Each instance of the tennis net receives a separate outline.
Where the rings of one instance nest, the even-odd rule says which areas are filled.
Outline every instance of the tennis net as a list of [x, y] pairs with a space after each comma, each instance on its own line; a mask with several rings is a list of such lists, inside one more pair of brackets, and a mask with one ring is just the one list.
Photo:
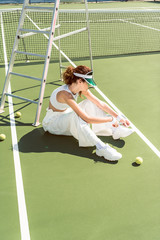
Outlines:
[[[89, 9], [89, 17], [91, 40], [93, 58], [99, 57], [118, 56], [128, 54], [148, 53], [160, 51], [160, 9], [136, 10], [129, 10]], [[83, 59], [89, 57], [88, 36], [87, 30], [83, 32], [61, 39], [60, 43], [61, 49], [70, 59]], [[64, 34], [86, 27], [86, 19], [85, 10], [80, 9], [78, 10], [59, 10], [59, 23], [60, 27], [56, 29], [55, 36], [58, 36], [58, 30], [60, 34]], [[7, 55], [9, 61], [11, 54], [21, 11], [21, 9], [12, 9], [9, 11], [1, 11], [1, 29], [3, 23], [4, 31], [4, 37], [6, 44]], [[37, 27], [41, 29], [48, 29], [51, 23], [52, 13], [51, 11], [44, 11], [46, 12], [28, 10], [26, 14], [24, 28], [37, 30]], [[48, 41], [47, 37], [42, 34], [34, 34], [30, 36], [20, 39], [19, 51], [25, 51], [45, 55], [46, 48]], [[34, 60], [38, 58], [32, 55], [28, 56], [17, 54], [16, 56], [16, 60]], [[59, 53], [54, 47], [52, 51], [51, 59], [55, 61], [59, 60]], [[0, 47], [1, 51], [0, 58], [0, 62], [4, 63], [3, 54], [3, 48], [2, 41], [0, 41]], [[2, 31], [0, 31], [0, 37], [2, 40]], [[58, 45], [58, 41], [54, 42]]]

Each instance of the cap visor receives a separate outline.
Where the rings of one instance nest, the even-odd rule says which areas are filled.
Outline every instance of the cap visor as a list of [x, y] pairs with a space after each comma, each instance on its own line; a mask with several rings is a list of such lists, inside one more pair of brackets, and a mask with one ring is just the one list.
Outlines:
[[93, 79], [94, 78], [85, 78], [86, 82], [91, 85], [94, 86], [96, 86], [96, 84]]

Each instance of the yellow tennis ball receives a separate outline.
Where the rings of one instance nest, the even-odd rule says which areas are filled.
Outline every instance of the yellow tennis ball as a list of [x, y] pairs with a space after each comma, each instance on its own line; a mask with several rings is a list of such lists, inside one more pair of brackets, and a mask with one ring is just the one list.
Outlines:
[[17, 118], [21, 117], [21, 112], [16, 112], [15, 115], [16, 119]]
[[136, 157], [136, 163], [140, 165], [141, 164], [143, 163], [143, 158], [139, 157]]
[[0, 141], [2, 141], [6, 139], [6, 135], [4, 134], [0, 134]]

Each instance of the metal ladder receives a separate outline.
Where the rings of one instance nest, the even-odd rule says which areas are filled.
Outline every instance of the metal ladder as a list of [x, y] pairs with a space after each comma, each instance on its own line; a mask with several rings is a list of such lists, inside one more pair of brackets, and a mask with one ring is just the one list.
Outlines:
[[[58, 13], [59, 6], [60, 2], [60, 0], [55, 0], [54, 7], [39, 7], [29, 6], [29, 0], [24, 0], [24, 2], [20, 18], [16, 35], [10, 60], [8, 71], [6, 75], [4, 86], [1, 99], [0, 108], [0, 113], [4, 112], [4, 108], [6, 96], [9, 96], [20, 99], [24, 101], [29, 102], [36, 104], [37, 104], [37, 109], [35, 119], [33, 126], [37, 126], [41, 123], [39, 122], [42, 105], [46, 82], [49, 65], [52, 47], [53, 44], [54, 46], [54, 35]], [[20, 77], [27, 78], [40, 81], [41, 83], [38, 102], [36, 101], [8, 93], [8, 88], [12, 74]], [[15, 73], [12, 71], [13, 69], [15, 58], [17, 53], [39, 57], [45, 59], [44, 64], [42, 78], [38, 78], [18, 73]], [[49, 29], [40, 29], [34, 30], [28, 29], [24, 29], [23, 26], [25, 19], [26, 11], [29, 9], [35, 10], [37, 9], [40, 11], [45, 11], [50, 10], [48, 11], [53, 11], [51, 26]], [[18, 51], [19, 40], [27, 35], [28, 36], [32, 36], [33, 34], [37, 34], [37, 33], [45, 35], [48, 40], [46, 55], [37, 54], [28, 52]], [[88, 11], [87, 0], [84, 0], [85, 4], [86, 10], [87, 25], [85, 29], [84, 28], [77, 31], [77, 33], [83, 31], [88, 30], [89, 44], [90, 45], [90, 36], [89, 32], [88, 19]], [[92, 62], [91, 45], [90, 48], [91, 68], [92, 66]], [[60, 39], [67, 36], [59, 36], [58, 36], [59, 40]], [[58, 47], [58, 49], [61, 55], [61, 51]], [[74, 34], [72, 33], [68, 35], [68, 36]], [[23, 32], [27, 32], [27, 34], [25, 33]]]

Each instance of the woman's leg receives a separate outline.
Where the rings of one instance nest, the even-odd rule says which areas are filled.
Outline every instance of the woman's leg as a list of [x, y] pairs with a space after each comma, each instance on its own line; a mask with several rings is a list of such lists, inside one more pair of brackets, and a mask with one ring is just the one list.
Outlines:
[[101, 141], [95, 134], [91, 129], [89, 124], [88, 124], [79, 117], [72, 109], [68, 109], [64, 112], [54, 112], [50, 109], [47, 109], [47, 112], [45, 118], [44, 118], [42, 123], [44, 130], [50, 132], [51, 134], [62, 135], [71, 135], [77, 139], [79, 143], [79, 146], [93, 146], [97, 144], [97, 143]]
[[[84, 111], [89, 115], [93, 117], [95, 116], [104, 118], [105, 117], [110, 116], [110, 115], [105, 113], [104, 111], [99, 108], [93, 103], [89, 100], [87, 99], [83, 101], [78, 105], [84, 110], [82, 111]], [[109, 123], [93, 124], [92, 125], [92, 129], [94, 133], [98, 136], [112, 136], [113, 134], [113, 129], [112, 122], [107, 122]]]
[[96, 154], [101, 157], [103, 157], [108, 160], [113, 161], [118, 160], [123, 156], [114, 149], [112, 148], [107, 144], [104, 144], [96, 135], [92, 130], [90, 127], [91, 126], [84, 121], [75, 113], [74, 113], [72, 118], [71, 121], [71, 125], [70, 130], [72, 134], [79, 142], [79, 146], [84, 146], [82, 147], [91, 146], [96, 146]]
[[51, 110], [48, 110], [46, 115], [42, 123], [44, 130], [49, 132], [53, 134], [62, 135], [71, 135], [77, 139], [79, 143], [79, 146], [83, 147], [96, 146], [97, 150], [96, 149], [96, 153], [98, 156], [102, 156], [106, 159], [113, 161], [120, 159], [122, 155], [108, 145], [104, 144], [96, 135], [92, 130], [90, 127], [90, 125], [83, 120], [74, 112], [70, 109], [62, 113], [56, 113]]
[[[112, 136], [115, 140], [120, 138], [121, 137], [126, 137], [133, 133], [134, 132], [133, 129], [124, 127], [125, 126], [114, 127], [112, 126], [112, 122], [107, 122], [109, 123], [93, 124], [92, 125], [92, 129], [94, 133], [98, 136]], [[84, 111], [91, 116], [106, 117], [111, 115], [107, 115], [104, 111], [99, 108], [93, 103], [90, 100], [86, 99], [79, 104], [80, 106], [83, 110]]]

